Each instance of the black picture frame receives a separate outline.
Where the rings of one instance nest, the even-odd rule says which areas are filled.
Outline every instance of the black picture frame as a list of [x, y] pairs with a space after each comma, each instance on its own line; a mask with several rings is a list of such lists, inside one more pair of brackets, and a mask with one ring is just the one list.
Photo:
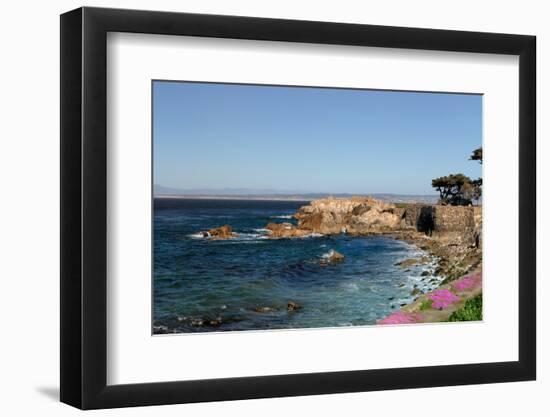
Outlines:
[[[61, 15], [61, 366], [61, 401], [82, 409], [89, 409], [321, 394], [533, 380], [536, 376], [536, 131], [536, 38], [531, 36], [304, 21], [83, 7]], [[106, 42], [108, 32], [121, 32], [346, 45], [517, 55], [519, 59], [519, 315], [519, 361], [507, 362], [265, 376], [107, 386], [107, 304], [107, 179]]]

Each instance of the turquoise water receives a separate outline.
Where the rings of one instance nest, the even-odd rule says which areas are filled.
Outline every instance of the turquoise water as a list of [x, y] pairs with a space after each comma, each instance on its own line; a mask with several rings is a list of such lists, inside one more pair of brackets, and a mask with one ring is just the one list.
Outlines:
[[[385, 237], [318, 236], [295, 239], [269, 239], [265, 226], [270, 222], [296, 222], [289, 217], [308, 202], [277, 201], [178, 199], [154, 199], [154, 290], [153, 333], [228, 331], [347, 326], [372, 324], [415, 298], [410, 294], [415, 287], [425, 291], [436, 287], [435, 277], [425, 274], [433, 272], [435, 263], [403, 269], [395, 265], [398, 261], [424, 255], [419, 249], [404, 242]], [[230, 224], [239, 237], [228, 240], [212, 240], [203, 238], [199, 231], [223, 225]], [[343, 262], [329, 265], [323, 264], [320, 259], [332, 249], [346, 256]], [[290, 300], [302, 306], [299, 310], [290, 312], [285, 308]], [[267, 312], [255, 312], [256, 307], [266, 307]]]

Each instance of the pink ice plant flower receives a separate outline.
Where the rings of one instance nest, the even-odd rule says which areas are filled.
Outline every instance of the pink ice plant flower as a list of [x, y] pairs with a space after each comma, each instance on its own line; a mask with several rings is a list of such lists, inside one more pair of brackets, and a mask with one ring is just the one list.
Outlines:
[[376, 323], [380, 324], [409, 324], [421, 322], [424, 318], [423, 314], [419, 313], [408, 313], [401, 311], [397, 311]]
[[473, 289], [481, 286], [482, 275], [479, 273], [467, 276], [463, 278], [452, 283], [452, 287], [457, 291], [461, 291]]
[[460, 301], [460, 297], [457, 296], [447, 289], [439, 289], [428, 295], [428, 298], [432, 300], [432, 308], [437, 309], [442, 309], [446, 308], [450, 305], [458, 301]]

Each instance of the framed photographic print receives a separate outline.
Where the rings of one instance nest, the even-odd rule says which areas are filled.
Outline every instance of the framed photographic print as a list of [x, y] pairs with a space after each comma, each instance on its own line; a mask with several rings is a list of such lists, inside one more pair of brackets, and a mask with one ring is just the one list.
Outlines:
[[535, 257], [536, 233], [535, 156], [535, 37], [529, 36], [228, 16], [90, 8], [82, 8], [61, 15], [61, 401], [85, 409], [531, 380], [536, 376]]

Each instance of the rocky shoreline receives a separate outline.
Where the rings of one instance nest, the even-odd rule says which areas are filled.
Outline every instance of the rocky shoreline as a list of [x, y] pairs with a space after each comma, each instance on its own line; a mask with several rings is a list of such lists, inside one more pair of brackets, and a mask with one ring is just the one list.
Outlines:
[[[394, 204], [368, 197], [353, 197], [344, 199], [328, 198], [311, 201], [308, 205], [302, 206], [293, 216], [297, 221], [296, 225], [289, 222], [267, 224], [265, 228], [269, 231], [268, 239], [302, 238], [318, 235], [328, 235], [347, 234], [353, 236], [363, 236], [382, 235], [404, 241], [424, 251], [429, 256], [405, 260], [398, 265], [404, 267], [420, 263], [427, 263], [436, 258], [434, 271], [429, 271], [439, 286], [428, 293], [417, 290], [410, 295], [415, 296], [415, 300], [379, 322], [379, 324], [397, 324], [423, 322], [446, 321], [455, 311], [469, 300], [481, 294], [482, 261], [482, 215], [480, 206], [451, 206], [424, 204]], [[237, 236], [228, 224], [203, 232], [203, 236], [212, 239], [230, 239]], [[465, 279], [469, 283], [474, 276], [475, 286], [457, 291], [454, 285], [455, 281], [460, 282]], [[435, 300], [442, 295], [446, 296], [449, 303], [445, 308], [438, 308]], [[327, 263], [344, 261], [344, 256], [336, 253], [335, 258], [326, 260]], [[432, 303], [437, 307], [431, 308]]]
[[[432, 275], [442, 278], [437, 288], [427, 293], [413, 291], [412, 295], [417, 297], [412, 303], [400, 306], [402, 308], [378, 323], [383, 324], [396, 324], [425, 322], [446, 321], [460, 308], [464, 308], [467, 302], [481, 294], [482, 284], [482, 208], [478, 206], [454, 206], [415, 204], [406, 204], [398, 205], [366, 197], [356, 197], [349, 199], [326, 199], [313, 201], [308, 205], [301, 208], [295, 216], [298, 220], [297, 229], [326, 234], [344, 233], [358, 236], [387, 235], [416, 246], [438, 261]], [[429, 263], [429, 257], [405, 260], [402, 264]], [[441, 297], [445, 298], [445, 302], [437, 303]], [[463, 281], [472, 287], [464, 287]], [[459, 283], [460, 291], [454, 286]]]

